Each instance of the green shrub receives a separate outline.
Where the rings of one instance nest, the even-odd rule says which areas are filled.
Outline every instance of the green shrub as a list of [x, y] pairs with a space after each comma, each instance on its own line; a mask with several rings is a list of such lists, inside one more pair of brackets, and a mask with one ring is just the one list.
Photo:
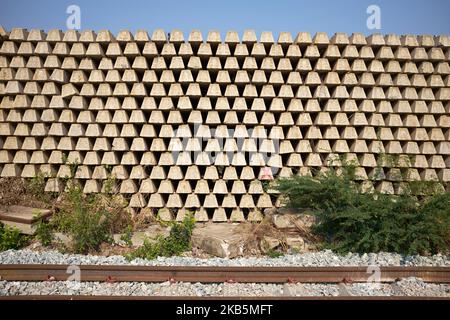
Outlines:
[[402, 194], [397, 196], [379, 193], [363, 193], [358, 185], [354, 182], [355, 174], [354, 166], [345, 166], [341, 175], [332, 169], [323, 174], [319, 174], [315, 177], [297, 176], [277, 180], [277, 189], [286, 197], [288, 206], [292, 207], [312, 209], [312, 213], [318, 217], [318, 222], [314, 227], [314, 232], [326, 239], [323, 247], [330, 248], [338, 252], [375, 252], [386, 251], [410, 254], [422, 254], [442, 252], [447, 252], [449, 248], [450, 234], [450, 193], [435, 194], [427, 197], [420, 201], [410, 194]]
[[132, 225], [128, 225], [125, 229], [123, 234], [121, 235], [120, 240], [124, 241], [124, 242], [127, 246], [131, 246], [132, 244], [133, 227]]
[[424, 252], [428, 251], [433, 253], [440, 252], [448, 252], [450, 247], [450, 192], [445, 192], [447, 193], [438, 194], [428, 198], [422, 205], [419, 210], [414, 222], [411, 226], [410, 248], [412, 252]]
[[271, 258], [277, 258], [283, 256], [283, 253], [274, 249], [271, 249], [266, 252], [266, 255]]
[[18, 229], [14, 227], [11, 227], [0, 222], [0, 251], [3, 251], [11, 249], [19, 249], [25, 246], [29, 243], [29, 237], [25, 235], [22, 235]]
[[44, 193], [46, 181], [45, 180], [45, 176], [42, 172], [38, 172], [34, 177], [29, 180], [28, 181], [28, 188], [32, 195], [33, 195], [39, 198], [41, 197], [45, 197], [45, 191]]
[[67, 186], [67, 192], [63, 193], [58, 212], [54, 215], [52, 223], [56, 230], [71, 235], [73, 244], [72, 251], [79, 253], [85, 253], [98, 250], [101, 244], [105, 242], [111, 242], [113, 233], [122, 230], [125, 226], [129, 224], [130, 216], [124, 210], [124, 205], [113, 196], [100, 194], [84, 194], [82, 188], [73, 180], [69, 180]]
[[78, 253], [86, 253], [91, 250], [97, 250], [102, 243], [110, 240], [107, 228], [108, 217], [105, 211], [92, 211], [92, 201], [89, 196], [84, 195], [80, 186], [74, 183], [70, 183], [67, 191], [68, 209], [58, 213], [55, 221], [59, 231], [67, 233], [72, 237], [73, 245], [73, 250]]
[[43, 246], [48, 246], [51, 244], [54, 237], [53, 230], [53, 225], [49, 222], [44, 219], [40, 218], [38, 222], [36, 227], [35, 236], [40, 242]]
[[131, 260], [137, 258], [141, 258], [151, 260], [159, 256], [169, 256], [178, 255], [185, 251], [189, 250], [191, 247], [190, 241], [191, 241], [192, 232], [195, 226], [195, 220], [191, 214], [187, 214], [181, 223], [177, 222], [172, 223], [172, 228], [168, 237], [159, 236], [152, 242], [148, 239], [144, 239], [144, 244], [126, 256], [127, 259]]
[[25, 183], [26, 189], [27, 194], [33, 199], [37, 200], [42, 203], [39, 206], [51, 207], [56, 199], [59, 193], [53, 192], [46, 192], [45, 189], [47, 179], [49, 176], [44, 173], [40, 171], [31, 179], [27, 179]]

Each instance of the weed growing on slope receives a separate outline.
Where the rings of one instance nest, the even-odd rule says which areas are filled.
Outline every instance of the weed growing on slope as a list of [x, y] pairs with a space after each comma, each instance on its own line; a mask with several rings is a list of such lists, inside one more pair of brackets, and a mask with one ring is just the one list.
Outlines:
[[191, 214], [187, 214], [182, 222], [169, 222], [172, 226], [168, 237], [159, 236], [154, 240], [145, 239], [143, 245], [127, 255], [127, 259], [132, 260], [136, 258], [139, 258], [151, 260], [159, 256], [169, 256], [178, 255], [185, 251], [189, 250], [191, 247], [191, 243], [190, 243], [193, 230], [195, 226], [195, 220]]
[[0, 222], [0, 251], [3, 251], [11, 249], [19, 249], [25, 246], [29, 243], [29, 236], [23, 235], [20, 233], [19, 229], [4, 224]]

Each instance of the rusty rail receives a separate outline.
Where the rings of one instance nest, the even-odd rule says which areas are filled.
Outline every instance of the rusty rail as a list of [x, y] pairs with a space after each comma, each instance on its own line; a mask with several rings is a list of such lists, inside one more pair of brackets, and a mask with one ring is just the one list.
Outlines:
[[[141, 266], [117, 265], [113, 266], [107, 265], [80, 265], [80, 281], [135, 282], [162, 282], [166, 281], [179, 282], [191, 282], [214, 283], [230, 282], [253, 283], [284, 283], [289, 282], [312, 283], [339, 283], [366, 282], [372, 280], [388, 283], [393, 282], [400, 278], [413, 277], [422, 278], [425, 282], [444, 283], [450, 283], [450, 267], [381, 267], [375, 275], [366, 267], [236, 267], [184, 266]], [[11, 281], [65, 281], [73, 273], [69, 271], [69, 265], [25, 264], [16, 264], [12, 265], [0, 264], [0, 279]]]

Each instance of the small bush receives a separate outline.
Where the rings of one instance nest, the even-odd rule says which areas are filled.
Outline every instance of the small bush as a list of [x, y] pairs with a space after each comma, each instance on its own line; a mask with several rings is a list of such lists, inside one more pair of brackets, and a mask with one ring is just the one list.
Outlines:
[[131, 218], [129, 214], [125, 212], [124, 205], [115, 196], [100, 194], [84, 194], [82, 188], [73, 180], [69, 180], [67, 184], [67, 192], [62, 194], [62, 198], [58, 207], [59, 211], [53, 216], [52, 223], [57, 231], [66, 233], [72, 237], [73, 245], [72, 251], [79, 253], [85, 253], [98, 250], [101, 244], [105, 242], [111, 242], [113, 233], [121, 231], [128, 225]]
[[191, 241], [192, 232], [195, 226], [195, 220], [192, 215], [188, 214], [181, 223], [177, 222], [172, 223], [172, 227], [168, 237], [158, 236], [152, 244], [148, 239], [144, 239], [144, 244], [131, 253], [127, 255], [126, 259], [132, 260], [136, 258], [141, 258], [151, 260], [159, 256], [169, 256], [178, 255], [185, 251], [189, 250], [191, 247], [190, 241]]
[[48, 193], [44, 192], [46, 183], [45, 176], [42, 172], [39, 172], [32, 178], [27, 181], [27, 188], [30, 194], [35, 197], [37, 199], [46, 203], [50, 202], [51, 195]]
[[310, 208], [318, 218], [318, 222], [313, 230], [316, 234], [323, 236], [326, 240], [323, 246], [342, 253], [351, 252], [373, 252], [388, 251], [409, 254], [423, 254], [449, 251], [450, 231], [450, 193], [435, 194], [425, 198], [420, 201], [411, 194], [403, 194], [396, 196], [376, 192], [372, 193], [363, 193], [359, 187], [354, 181], [355, 175], [354, 166], [345, 166], [341, 174], [331, 170], [314, 178], [305, 176], [295, 176], [277, 181], [277, 189], [285, 196], [290, 207]]
[[429, 252], [433, 253], [442, 252], [448, 252], [450, 248], [450, 192], [445, 192], [447, 193], [438, 194], [428, 198], [420, 207], [410, 227], [411, 233], [409, 245], [411, 252]]
[[40, 218], [37, 224], [36, 230], [35, 232], [35, 236], [40, 242], [43, 246], [48, 246], [52, 243], [54, 236], [53, 231], [53, 227], [51, 223], [44, 220], [44, 219]]
[[25, 235], [22, 235], [18, 229], [14, 227], [11, 227], [0, 222], [0, 251], [3, 251], [11, 249], [19, 249], [25, 246], [29, 243], [29, 237]]
[[271, 249], [267, 251], [266, 255], [271, 258], [277, 258], [283, 256], [283, 253], [279, 251], [272, 249]]
[[128, 225], [125, 229], [123, 234], [121, 235], [120, 240], [122, 240], [127, 246], [131, 246], [132, 244], [133, 227], [132, 225]]

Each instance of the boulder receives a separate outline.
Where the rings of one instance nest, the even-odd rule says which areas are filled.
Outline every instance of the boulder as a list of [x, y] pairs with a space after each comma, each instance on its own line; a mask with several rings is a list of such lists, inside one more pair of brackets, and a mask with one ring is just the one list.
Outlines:
[[287, 237], [286, 239], [286, 243], [289, 248], [294, 250], [297, 251], [304, 251], [305, 245], [303, 238], [299, 237]]
[[72, 244], [72, 237], [63, 233], [57, 232], [55, 232], [54, 235], [54, 240], [56, 243], [60, 243], [67, 247], [70, 247]]
[[[132, 245], [136, 247], [143, 245], [145, 239], [149, 239], [149, 242], [154, 242], [157, 236], [162, 235], [160, 236], [167, 237], [170, 233], [170, 227], [165, 227], [158, 224], [154, 224], [141, 231], [137, 231], [133, 232], [131, 239]], [[120, 245], [125, 245], [124, 241], [121, 238], [122, 234], [116, 234], [112, 237], [114, 238], [114, 242]]]
[[299, 227], [305, 229], [311, 229], [313, 225], [317, 222], [316, 216], [308, 214], [301, 214], [299, 215], [298, 215], [296, 220], [294, 220], [294, 222], [298, 228]]
[[272, 222], [276, 228], [281, 229], [291, 228], [295, 228], [295, 224], [293, 222], [294, 218], [293, 215], [289, 214], [276, 214], [272, 215]]
[[265, 208], [263, 212], [265, 216], [273, 216], [273, 215], [278, 213], [278, 209], [276, 208]]
[[213, 224], [197, 225], [193, 232], [191, 240], [192, 240], [192, 245], [212, 255], [224, 258], [231, 258], [239, 256], [243, 254], [246, 240], [239, 224], [223, 224], [215, 223]]
[[296, 214], [292, 213], [284, 213], [282, 214], [278, 213], [271, 216], [272, 222], [276, 228], [281, 229], [297, 228], [306, 229], [310, 229], [316, 220], [315, 216], [310, 215], [301, 213]]
[[267, 236], [264, 236], [260, 243], [260, 247], [263, 253], [266, 253], [271, 250], [274, 249], [280, 245], [280, 241], [276, 238]]
[[0, 222], [11, 227], [17, 228], [23, 234], [34, 235], [37, 225], [42, 218], [46, 220], [50, 218], [52, 214], [52, 211], [48, 209], [44, 209], [14, 205], [10, 206], [2, 206], [0, 209]]

